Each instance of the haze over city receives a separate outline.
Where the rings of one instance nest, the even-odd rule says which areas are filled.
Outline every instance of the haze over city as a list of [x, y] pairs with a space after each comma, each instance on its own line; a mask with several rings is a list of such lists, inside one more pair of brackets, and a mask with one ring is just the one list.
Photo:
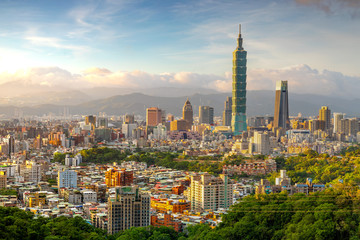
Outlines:
[[73, 89], [97, 87], [141, 88], [156, 87], [207, 88], [223, 92], [231, 92], [231, 57], [238, 29], [238, 23], [242, 23], [246, 40], [244, 45], [248, 52], [247, 90], [274, 90], [276, 80], [289, 80], [289, 92], [320, 94], [354, 99], [360, 89], [357, 57], [360, 53], [358, 41], [360, 37], [360, 2], [355, 0], [334, 0], [254, 1], [108, 1], [1, 1], [0, 6], [0, 83], [14, 83], [14, 89], [18, 86], [49, 87], [46, 89]]

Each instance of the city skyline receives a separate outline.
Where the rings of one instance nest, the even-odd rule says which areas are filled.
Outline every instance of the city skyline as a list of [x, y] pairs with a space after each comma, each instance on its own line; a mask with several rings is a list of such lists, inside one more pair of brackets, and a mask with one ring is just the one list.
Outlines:
[[[321, 94], [328, 95], [334, 94], [346, 97], [355, 97], [359, 87], [349, 88], [360, 80], [355, 57], [360, 50], [356, 43], [360, 4], [354, 1], [259, 1], [255, 3], [228, 1], [216, 2], [203, 0], [195, 2], [175, 2], [170, 3], [159, 1], [148, 3], [140, 1], [130, 2], [102, 1], [79, 1], [51, 4], [45, 1], [26, 2], [14, 1], [0, 2], [2, 19], [0, 73], [0, 83], [21, 81], [35, 83], [44, 86], [90, 87], [103, 86], [133, 87], [166, 86], [182, 87], [201, 86], [226, 92], [231, 90], [231, 53], [238, 23], [242, 23], [247, 39], [245, 46], [249, 53], [248, 89], [273, 89], [276, 80], [283, 79], [289, 81], [289, 85], [300, 92], [312, 93], [312, 89], [326, 85]], [[305, 86], [311, 83], [315, 85], [311, 90]]]

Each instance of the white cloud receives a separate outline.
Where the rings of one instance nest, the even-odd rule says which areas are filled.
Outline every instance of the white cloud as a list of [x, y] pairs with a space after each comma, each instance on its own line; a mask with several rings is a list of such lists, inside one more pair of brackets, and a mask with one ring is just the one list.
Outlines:
[[248, 72], [248, 89], [274, 89], [276, 80], [288, 80], [289, 84], [289, 91], [292, 92], [307, 94], [316, 94], [332, 96], [338, 96], [350, 98], [354, 98], [358, 97], [358, 93], [360, 90], [360, 77], [351, 76], [347, 76], [341, 73], [327, 70], [319, 71], [303, 64], [280, 69], [253, 69]]
[[82, 51], [86, 50], [86, 47], [69, 44], [63, 43], [64, 42], [60, 39], [51, 37], [49, 37], [30, 36], [26, 37], [25, 38], [25, 39], [30, 41], [32, 44], [42, 46], [57, 48], [70, 50], [77, 51]]
[[[129, 72], [123, 71], [119, 71], [113, 72], [105, 68], [92, 68], [84, 70], [82, 74], [74, 74], [66, 70], [56, 67], [44, 67], [40, 68], [31, 68], [13, 73], [4, 73], [0, 74], [0, 82], [13, 81], [22, 82], [25, 84], [37, 84], [45, 86], [57, 86], [67, 88], [82, 89], [88, 87], [107, 87], [130, 88], [182, 87], [191, 88], [207, 88], [214, 89], [221, 92], [231, 92], [232, 82], [231, 73], [227, 72], [222, 76], [207, 74], [201, 74], [189, 72], [168, 73], [154, 74], [138, 70]], [[289, 91], [304, 94], [316, 94], [352, 98], [356, 98], [360, 89], [360, 77], [347, 76], [341, 73], [327, 70], [319, 71], [308, 66], [309, 65], [301, 64], [279, 69], [248, 69], [247, 90], [275, 90], [275, 82], [279, 80], [287, 80], [289, 83]]]

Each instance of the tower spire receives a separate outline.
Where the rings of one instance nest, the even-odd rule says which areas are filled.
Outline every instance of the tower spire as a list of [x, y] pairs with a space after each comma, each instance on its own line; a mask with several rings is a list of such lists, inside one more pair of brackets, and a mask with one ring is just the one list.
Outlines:
[[243, 45], [242, 47], [243, 41], [243, 40], [241, 36], [241, 24], [239, 24], [239, 33], [237, 41], [237, 49], [239, 50], [243, 50]]

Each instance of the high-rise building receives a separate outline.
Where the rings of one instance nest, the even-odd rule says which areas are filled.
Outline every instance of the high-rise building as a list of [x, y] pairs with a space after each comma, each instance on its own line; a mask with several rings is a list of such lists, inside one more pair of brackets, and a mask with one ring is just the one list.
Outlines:
[[179, 120], [175, 120], [170, 123], [170, 131], [184, 131], [188, 130], [188, 122], [185, 120], [181, 119]]
[[356, 135], [359, 130], [359, 121], [355, 118], [350, 119], [346, 118], [347, 119], [341, 119], [340, 122], [339, 127], [340, 125], [338, 132], [347, 135], [351, 135], [356, 136]]
[[213, 176], [208, 173], [204, 173], [204, 174], [196, 176], [191, 176], [191, 183], [190, 187], [186, 190], [188, 199], [191, 203], [191, 210], [196, 211], [201, 211], [209, 209], [215, 211], [221, 208], [227, 208], [231, 206], [233, 202], [233, 186], [226, 174], [220, 174], [220, 177]]
[[249, 151], [252, 155], [254, 153], [266, 155], [270, 154], [270, 140], [269, 135], [267, 132], [263, 132], [255, 131], [250, 143]]
[[85, 123], [86, 125], [90, 125], [91, 126], [91, 130], [95, 129], [96, 123], [96, 116], [90, 115], [88, 116], [86, 116], [85, 119]]
[[10, 135], [8, 135], [8, 155], [10, 158], [12, 154], [15, 153], [15, 141], [14, 136]]
[[125, 186], [129, 186], [133, 184], [133, 171], [131, 171], [124, 169], [119, 170], [115, 169], [109, 169], [105, 174], [105, 182], [107, 186], [108, 187]]
[[232, 109], [232, 99], [231, 97], [227, 97], [227, 98], [224, 104], [223, 119], [223, 126], [231, 126]]
[[187, 99], [183, 107], [183, 118], [186, 122], [187, 120], [187, 129], [191, 129], [191, 127], [193, 124], [193, 111], [192, 106], [188, 98]]
[[58, 188], [77, 188], [77, 172], [70, 170], [66, 170], [62, 171], [58, 171]]
[[99, 127], [108, 128], [108, 118], [104, 117], [99, 117], [97, 121], [98, 121], [97, 126]]
[[207, 106], [199, 106], [199, 124], [214, 124], [214, 108]]
[[319, 111], [319, 119], [320, 121], [324, 121], [324, 129], [326, 130], [330, 129], [331, 122], [330, 124], [331, 118], [331, 110], [326, 106], [322, 106], [320, 110]]
[[124, 117], [124, 121], [122, 121], [126, 124], [134, 124], [135, 123], [134, 116], [135, 115], [126, 114]]
[[232, 119], [231, 121], [232, 131], [235, 136], [239, 135], [243, 132], [247, 130], [246, 119], [246, 75], [247, 51], [244, 50], [243, 46], [243, 40], [241, 36], [241, 25], [239, 25], [239, 35], [237, 41], [237, 47], [233, 53], [233, 66], [232, 71], [233, 69], [232, 81], [233, 79], [232, 88], [233, 86], [232, 93]]
[[334, 116], [334, 133], [339, 133], [340, 131], [340, 126], [341, 128], [340, 122], [343, 118], [344, 120], [345, 114], [341, 113], [335, 113], [333, 114]]
[[134, 227], [141, 227], [150, 225], [150, 199], [149, 195], [139, 193], [139, 190], [137, 186], [115, 187], [115, 194], [110, 196], [108, 200], [108, 233], [111, 234]]
[[288, 129], [290, 126], [289, 116], [288, 97], [288, 82], [286, 81], [277, 81], [276, 84], [275, 104], [274, 119], [274, 128], [279, 128]]
[[146, 125], [149, 126], [156, 126], [160, 123], [162, 123], [162, 116], [163, 114], [162, 110], [156, 107], [146, 108]]

